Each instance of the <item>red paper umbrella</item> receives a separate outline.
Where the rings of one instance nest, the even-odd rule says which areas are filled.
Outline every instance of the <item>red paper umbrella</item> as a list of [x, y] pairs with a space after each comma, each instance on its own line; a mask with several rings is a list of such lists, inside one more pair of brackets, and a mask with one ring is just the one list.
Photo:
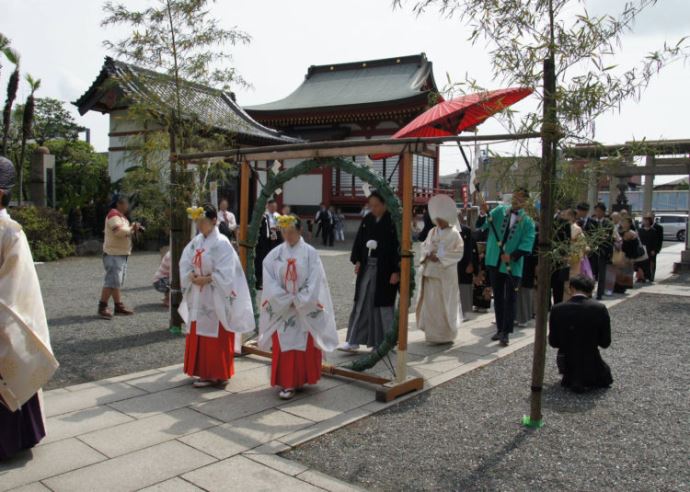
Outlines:
[[[440, 102], [417, 117], [394, 134], [391, 138], [428, 137], [434, 137], [456, 135], [469, 128], [473, 128], [482, 123], [491, 116], [531, 94], [533, 89], [520, 87], [516, 87], [467, 95], [447, 101]], [[390, 156], [391, 154], [378, 154], [370, 157], [375, 160]]]

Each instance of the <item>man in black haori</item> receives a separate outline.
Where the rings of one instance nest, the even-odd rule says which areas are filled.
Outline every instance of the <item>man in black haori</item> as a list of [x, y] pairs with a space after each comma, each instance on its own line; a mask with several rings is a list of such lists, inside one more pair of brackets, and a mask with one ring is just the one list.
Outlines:
[[349, 321], [346, 342], [338, 349], [348, 352], [356, 352], [361, 344], [373, 348], [380, 345], [388, 331], [392, 329], [394, 310], [400, 276], [400, 260], [399, 243], [395, 227], [382, 195], [374, 190], [368, 198], [369, 213], [363, 218], [352, 248], [351, 261], [355, 266], [355, 272], [357, 276], [354, 304]]
[[259, 229], [256, 246], [254, 263], [255, 267], [256, 289], [260, 291], [263, 287], [263, 261], [273, 248], [282, 243], [282, 238], [277, 226], [277, 205], [275, 199], [270, 199], [267, 203], [265, 213], [263, 214]]

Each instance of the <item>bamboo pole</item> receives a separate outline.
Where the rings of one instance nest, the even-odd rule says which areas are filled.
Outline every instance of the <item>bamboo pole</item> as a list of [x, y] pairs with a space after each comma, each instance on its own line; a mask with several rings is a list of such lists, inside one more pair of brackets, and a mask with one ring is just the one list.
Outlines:
[[407, 374], [407, 349], [409, 306], [411, 258], [411, 231], [413, 190], [412, 189], [412, 152], [407, 148], [403, 153], [401, 165], [402, 177], [402, 222], [400, 247], [401, 251], [399, 312], [398, 329], [398, 342], [396, 376], [396, 382], [400, 383], [406, 380]]
[[240, 176], [240, 194], [239, 231], [238, 240], [240, 259], [243, 269], [247, 272], [247, 259], [248, 255], [246, 242], [248, 238], [249, 216], [249, 205], [250, 179], [251, 171], [249, 162], [245, 160], [241, 163]]
[[172, 125], [169, 132], [170, 152], [170, 166], [171, 220], [170, 235], [171, 265], [170, 314], [169, 327], [173, 333], [179, 333], [183, 322], [178, 310], [182, 300], [182, 296], [179, 263], [185, 243], [184, 230], [185, 221], [182, 215], [183, 205], [182, 183], [181, 175], [184, 171], [184, 163], [176, 160], [177, 142], [176, 125]]
[[544, 61], [544, 103], [543, 110], [544, 116], [542, 150], [540, 223], [539, 234], [539, 261], [537, 271], [538, 280], [536, 321], [534, 342], [531, 387], [530, 415], [522, 420], [527, 427], [539, 428], [543, 425], [542, 416], [542, 388], [544, 377], [546, 350], [546, 337], [551, 281], [551, 259], [550, 255], [552, 239], [553, 207], [553, 187], [555, 178], [556, 140], [557, 131], [556, 106], [555, 98], [556, 80], [554, 60], [550, 58]]

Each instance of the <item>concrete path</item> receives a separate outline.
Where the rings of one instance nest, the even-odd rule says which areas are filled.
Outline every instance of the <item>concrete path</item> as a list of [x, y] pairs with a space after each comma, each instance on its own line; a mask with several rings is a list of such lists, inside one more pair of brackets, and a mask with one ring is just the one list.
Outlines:
[[[357, 490], [351, 486], [276, 454], [374, 413], [390, 405], [376, 402], [373, 387], [342, 379], [323, 378], [317, 386], [306, 390], [289, 402], [278, 400], [275, 389], [269, 387], [269, 360], [252, 356], [236, 358], [236, 374], [225, 389], [193, 389], [180, 364], [49, 391], [44, 394], [48, 436], [34, 450], [0, 465], [0, 490], [46, 491], [221, 490]], [[488, 339], [494, 331], [491, 314], [482, 314], [465, 323], [453, 346], [431, 346], [424, 343], [422, 333], [414, 328], [414, 318], [410, 316], [409, 373], [425, 378], [425, 391], [531, 344], [534, 337], [534, 327], [519, 329], [508, 347], [502, 348]], [[658, 281], [668, 276], [681, 248], [678, 244], [663, 251], [658, 263]], [[667, 286], [655, 285], [631, 291], [627, 298], [642, 292], [666, 292]], [[329, 363], [345, 363], [348, 355], [335, 353], [330, 356]], [[371, 372], [391, 376], [385, 364], [379, 363]], [[625, 299], [621, 296], [605, 301], [611, 305]]]

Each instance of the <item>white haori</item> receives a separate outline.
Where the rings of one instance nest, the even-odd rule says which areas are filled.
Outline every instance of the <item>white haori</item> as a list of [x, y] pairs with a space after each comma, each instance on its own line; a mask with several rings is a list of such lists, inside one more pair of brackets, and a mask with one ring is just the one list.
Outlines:
[[[453, 340], [462, 321], [462, 309], [459, 300], [459, 290], [457, 270], [457, 264], [463, 256], [464, 244], [462, 237], [456, 227], [452, 226], [444, 229], [432, 228], [422, 246], [421, 273], [421, 288], [416, 310], [417, 327], [426, 333], [427, 341], [446, 342]], [[439, 262], [432, 262], [427, 258], [433, 253], [437, 255]]]
[[[219, 323], [227, 331], [238, 333], [245, 333], [254, 331], [256, 325], [249, 290], [244, 272], [236, 252], [227, 238], [215, 228], [207, 237], [199, 233], [184, 249], [180, 262], [180, 275], [183, 297], [179, 312], [185, 323], [185, 333], [189, 333], [192, 322], [196, 322], [196, 335], [218, 338]], [[191, 273], [203, 276], [211, 275], [212, 281], [209, 285], [199, 286], [191, 282]], [[241, 345], [241, 337], [235, 337], [235, 350], [238, 351]]]
[[10, 218], [5, 209], [0, 211], [0, 395], [6, 406], [12, 411], [16, 411], [44, 386], [50, 379], [59, 365], [52, 351], [40, 286], [29, 245], [21, 226]]
[[301, 239], [294, 247], [285, 242], [275, 248], [268, 254], [263, 263], [263, 288], [259, 324], [259, 347], [265, 350], [271, 349], [273, 333], [278, 333], [281, 351], [297, 350], [305, 352], [309, 333], [313, 337], [315, 345], [320, 349], [327, 352], [334, 351], [338, 344], [338, 339], [332, 301], [325, 273], [319, 255], [315, 249]]

